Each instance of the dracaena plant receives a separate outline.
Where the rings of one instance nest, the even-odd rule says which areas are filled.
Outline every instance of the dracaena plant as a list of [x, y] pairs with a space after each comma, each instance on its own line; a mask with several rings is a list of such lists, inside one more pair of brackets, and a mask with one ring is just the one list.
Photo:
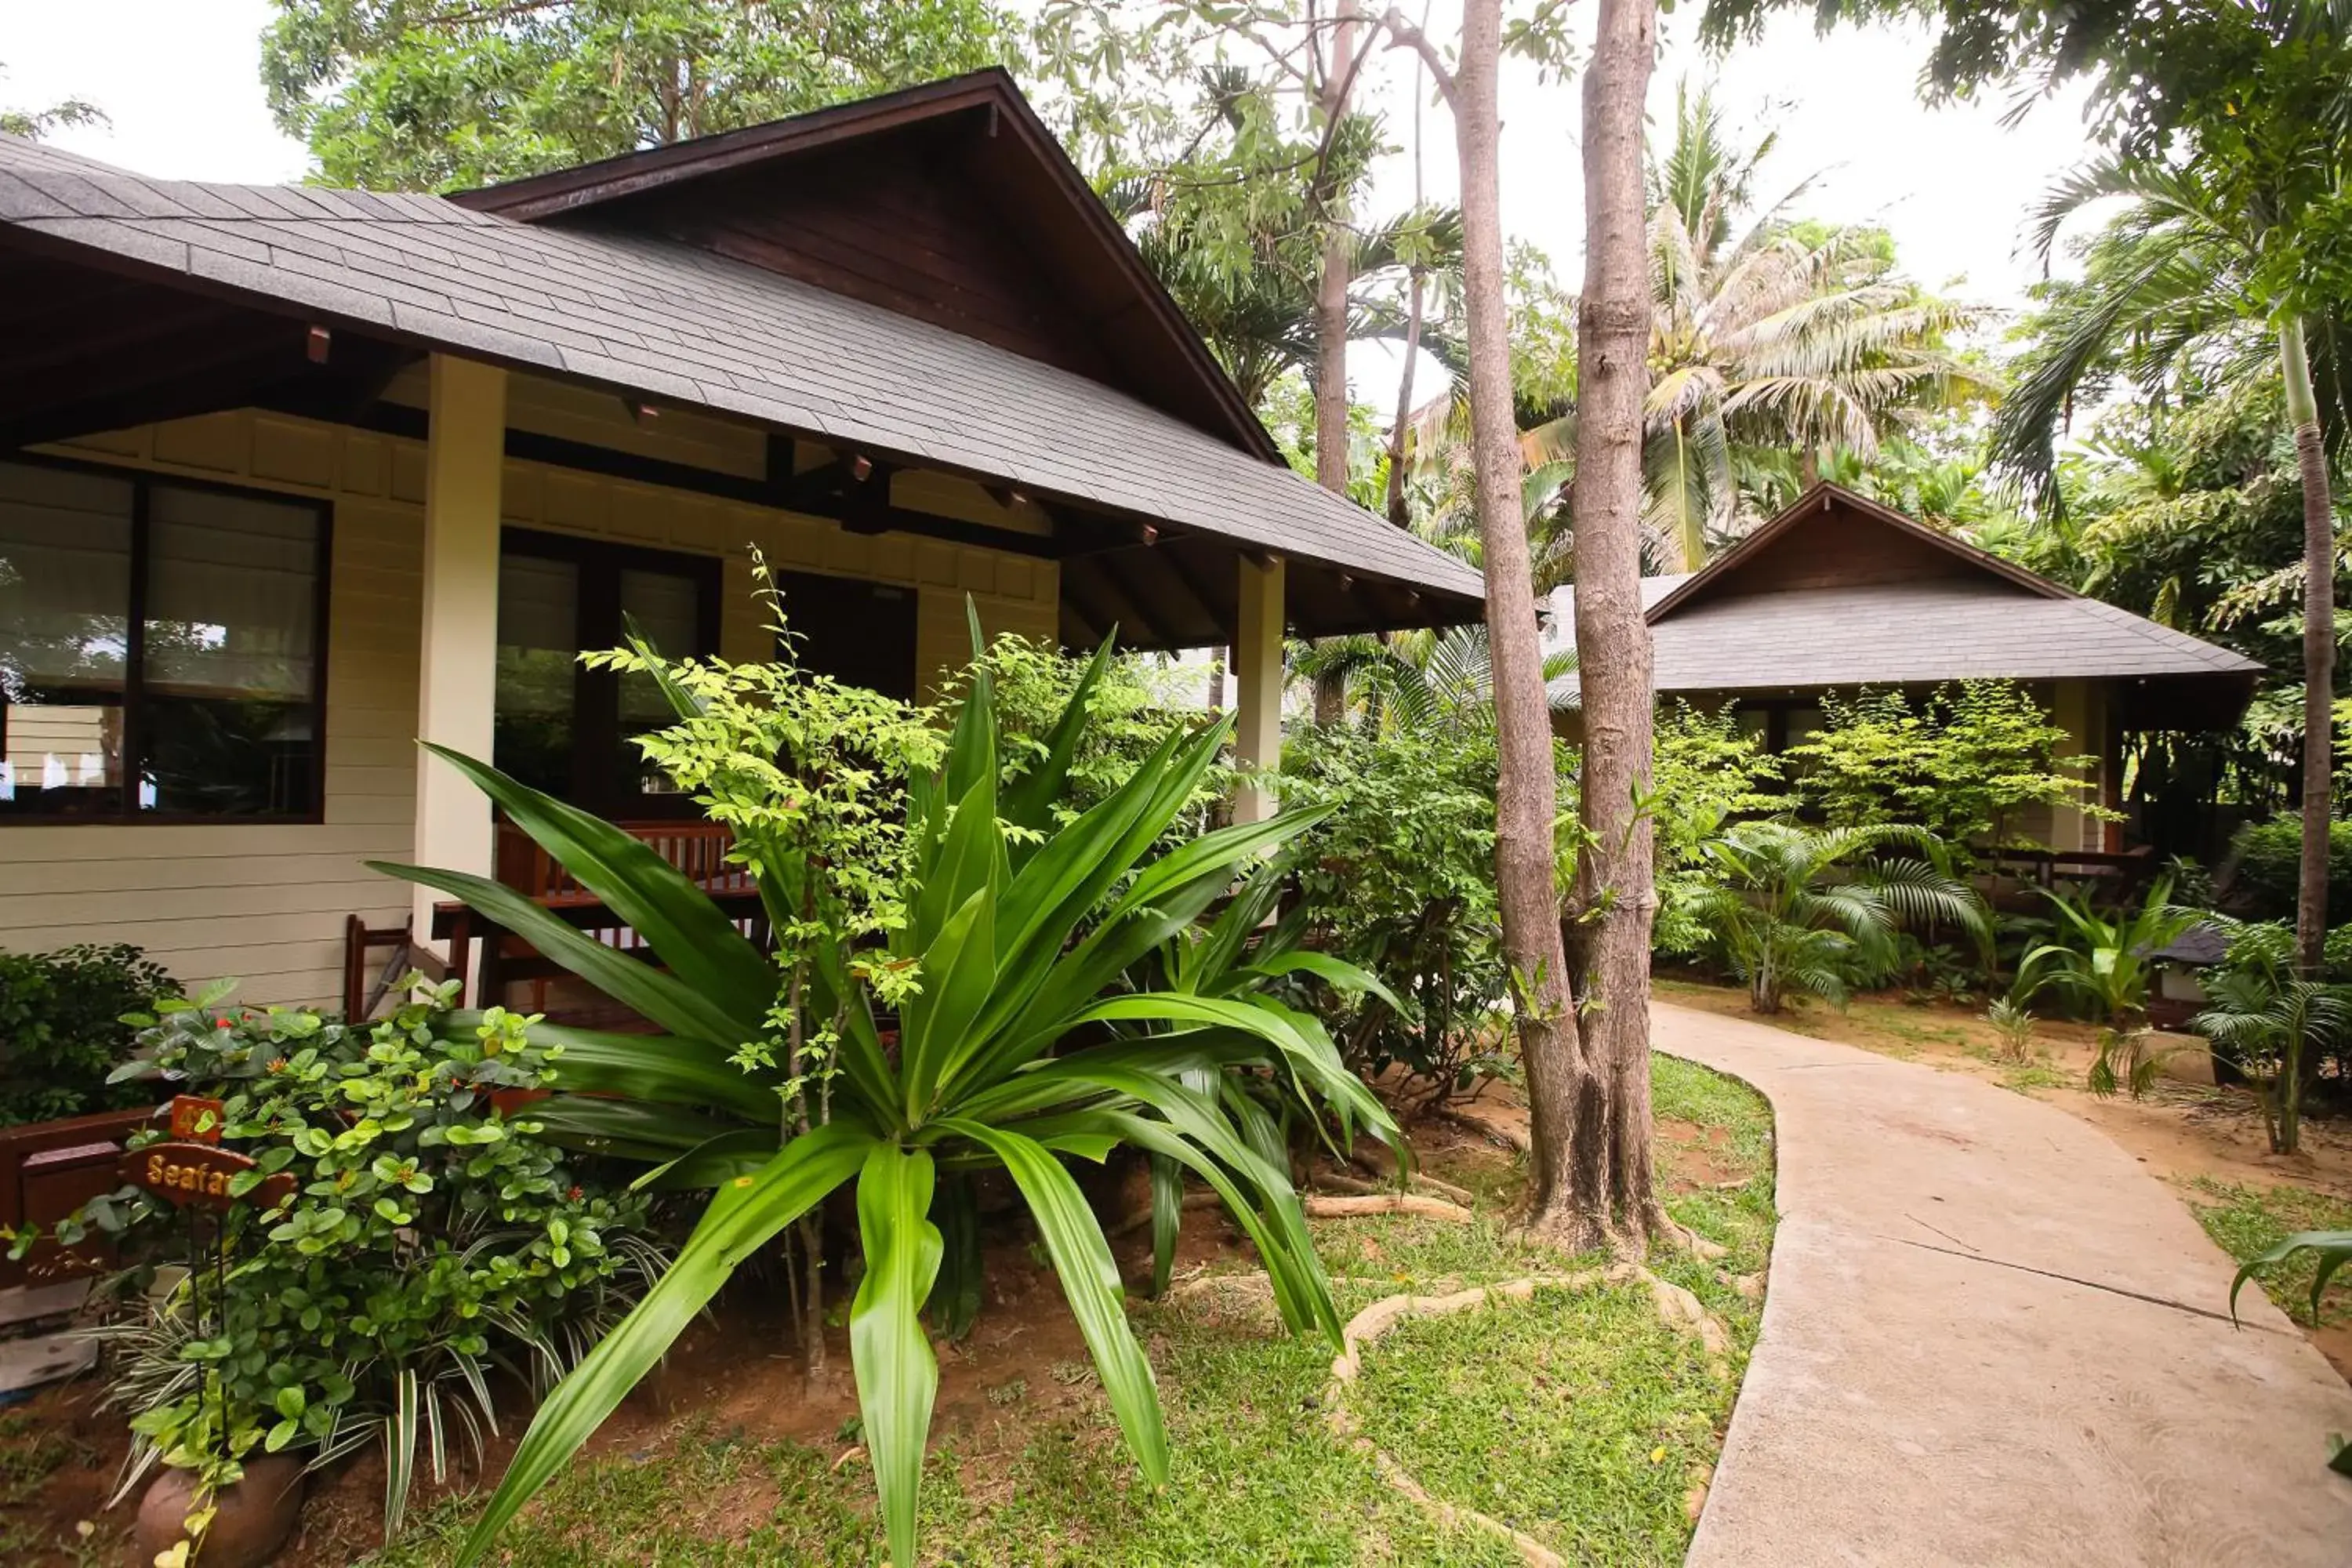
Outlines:
[[[1262, 1255], [1285, 1322], [1339, 1342], [1340, 1323], [1279, 1152], [1230, 1080], [1253, 1077], [1313, 1115], [1395, 1140], [1395, 1125], [1311, 1019], [1266, 994], [1265, 974], [1208, 987], [1122, 983], [1194, 923], [1249, 866], [1309, 824], [1307, 812], [1224, 828], [1153, 853], [1224, 742], [1226, 723], [1169, 732], [1124, 782], [1074, 818], [1055, 812], [1109, 650], [1105, 647], [1028, 769], [1007, 781], [987, 672], [970, 679], [939, 766], [912, 772], [882, 945], [806, 940], [763, 952], [694, 883], [621, 830], [461, 756], [442, 753], [646, 942], [660, 968], [603, 947], [513, 891], [470, 874], [409, 867], [382, 868], [460, 898], [664, 1031], [621, 1037], [542, 1027], [538, 1037], [559, 1045], [557, 1098], [533, 1109], [547, 1124], [657, 1163], [651, 1185], [713, 1191], [709, 1208], [670, 1269], [545, 1402], [460, 1559], [474, 1562], [533, 1492], [559, 1469], [740, 1265], [839, 1187], [853, 1184], [864, 1271], [848, 1312], [853, 1365], [892, 1561], [914, 1561], [917, 1494], [938, 1372], [921, 1314], [953, 1324], [977, 1305], [980, 1255], [971, 1178], [1001, 1168], [1026, 1201], [1130, 1450], [1149, 1480], [1165, 1480], [1168, 1447], [1151, 1373], [1125, 1321], [1119, 1276], [1104, 1235], [1063, 1160], [1102, 1160], [1121, 1144], [1163, 1158], [1214, 1188]], [[737, 815], [738, 855], [779, 933], [805, 919], [817, 857], [793, 838], [782, 798], [800, 787], [790, 724], [761, 731], [781, 752], [746, 757], [739, 775], [773, 768], [778, 813]], [[641, 648], [630, 657], [663, 681], [688, 731], [716, 720], [719, 688], [749, 678], [720, 665], [667, 665]], [[830, 1041], [822, 1065], [749, 1043], [773, 1039], [779, 1012]], [[877, 1025], [877, 1000], [895, 1000], [896, 1043]], [[696, 792], [709, 802], [742, 786], [715, 775]], [[789, 681], [765, 693], [770, 705], [796, 701]]]

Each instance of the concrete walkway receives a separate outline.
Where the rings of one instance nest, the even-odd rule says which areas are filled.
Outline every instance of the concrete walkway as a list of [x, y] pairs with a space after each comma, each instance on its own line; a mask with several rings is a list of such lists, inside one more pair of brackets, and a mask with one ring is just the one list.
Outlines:
[[2252, 1284], [2241, 1299], [2242, 1329], [2225, 1318], [2231, 1264], [2206, 1238], [2180, 1199], [2100, 1132], [2064, 1112], [1982, 1081], [1734, 1019], [1660, 1005], [1653, 1009], [1657, 1046], [1742, 1079], [1769, 1097], [1777, 1119], [1779, 1226], [1761, 1331], [1688, 1563], [1694, 1568], [1847, 1564], [2218, 1565], [2342, 1567], [2352, 1563], [2352, 1481], [2325, 1469], [2330, 1431], [2352, 1435], [2352, 1391]]

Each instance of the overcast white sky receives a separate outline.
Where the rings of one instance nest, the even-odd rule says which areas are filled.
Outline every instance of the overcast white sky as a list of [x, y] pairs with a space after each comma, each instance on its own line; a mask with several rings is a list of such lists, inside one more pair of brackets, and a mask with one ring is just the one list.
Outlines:
[[[1914, 90], [1925, 34], [1900, 28], [1845, 29], [1822, 39], [1803, 14], [1782, 16], [1761, 42], [1714, 61], [1693, 43], [1697, 5], [1665, 18], [1667, 43], [1651, 99], [1654, 121], [1669, 123], [1677, 80], [1719, 78], [1718, 98], [1738, 125], [1778, 127], [1780, 138], [1759, 181], [1761, 193], [1775, 196], [1811, 174], [1822, 176], [1794, 209], [1806, 216], [1885, 224], [1907, 270], [1926, 284], [1993, 306], [2014, 307], [2039, 269], [2017, 247], [2021, 216], [2055, 174], [2084, 155], [2078, 95], [2037, 105], [2017, 128], [2001, 127], [2001, 102], [1927, 110]], [[272, 11], [268, 0], [0, 0], [0, 103], [29, 109], [74, 95], [98, 103], [112, 125], [57, 132], [56, 142], [157, 176], [266, 182], [299, 179], [307, 159], [271, 125], [258, 79], [258, 37]], [[1580, 270], [1581, 224], [1576, 82], [1539, 85], [1528, 67], [1513, 64], [1504, 79], [1503, 208], [1507, 228], [1545, 248], [1566, 282]], [[1409, 142], [1412, 73], [1408, 55], [1387, 52], [1373, 65], [1370, 89], [1389, 110], [1392, 141]], [[1422, 114], [1428, 195], [1450, 200], [1454, 185], [1451, 123], [1440, 108]], [[1394, 372], [1375, 348], [1355, 370], [1357, 395], [1381, 405], [1392, 394]], [[1411, 162], [1401, 154], [1381, 172], [1372, 207], [1384, 211], [1411, 200]], [[1439, 0], [1432, 35], [1447, 36], [1449, 5]]]

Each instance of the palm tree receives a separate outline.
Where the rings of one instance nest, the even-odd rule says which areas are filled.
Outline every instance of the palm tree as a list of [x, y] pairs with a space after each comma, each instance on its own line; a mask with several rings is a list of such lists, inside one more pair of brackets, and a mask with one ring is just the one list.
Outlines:
[[2146, 1005], [2158, 962], [2153, 955], [2179, 936], [2200, 917], [2171, 903], [2172, 879], [2166, 876], [2152, 884], [2139, 907], [2109, 914], [2095, 907], [2087, 894], [2074, 898], [2049, 891], [2058, 938], [2031, 949], [2022, 958], [2012, 992], [2022, 998], [2052, 987], [2066, 992], [2095, 1012], [2102, 1022], [2087, 1088], [2104, 1098], [2122, 1087], [2138, 1100], [2152, 1083], [2163, 1055], [2148, 1050]]
[[[1683, 570], [1696, 570], [1716, 542], [1737, 531], [1741, 510], [1737, 456], [1743, 448], [1796, 452], [1809, 481], [1822, 453], [1846, 449], [1866, 458], [1924, 414], [1989, 395], [1992, 384], [1949, 352], [1945, 338], [1979, 320], [1976, 309], [1929, 296], [1895, 272], [1892, 247], [1881, 231], [1794, 221], [1786, 213], [1810, 180], [1749, 218], [1756, 170], [1773, 144], [1769, 135], [1744, 153], [1733, 147], [1711, 89], [1691, 89], [1678, 90], [1674, 142], [1650, 170], [1650, 245], [1654, 303], [1644, 451], [1645, 526], [1660, 552]], [[1563, 420], [1528, 433], [1530, 462], [1564, 458], [1573, 450], [1572, 421]]]
[[[1345, 682], [1349, 708], [1360, 710], [1368, 733], [1423, 732], [1493, 723], [1491, 652], [1485, 626], [1475, 624], [1379, 636], [1357, 634], [1292, 645], [1287, 655], [1293, 675], [1302, 679], [1337, 678]], [[1547, 683], [1576, 668], [1573, 651], [1548, 655], [1541, 670]]]
[[2332, 1048], [2352, 1032], [2352, 997], [2344, 987], [2296, 977], [2293, 932], [2283, 924], [2220, 921], [2230, 939], [2225, 963], [2203, 977], [2207, 1005], [2191, 1022], [2191, 1028], [2229, 1051], [2257, 1089], [2272, 1152], [2292, 1155], [2299, 1147], [2301, 1101], [2311, 1050]]
[[2139, 159], [2102, 159], [2063, 182], [2043, 201], [2035, 231], [2045, 256], [2065, 220], [2091, 202], [2121, 197], [2130, 203], [2090, 247], [2083, 283], [2058, 295], [2042, 342], [1994, 424], [1993, 454], [2053, 498], [2054, 445], [2077, 399], [2121, 374], [2154, 399], [2189, 376], [2230, 384], [2276, 374], [2296, 450], [2303, 502], [2305, 883], [2298, 909], [2298, 968], [2315, 979], [2325, 929], [2326, 824], [2331, 796], [2336, 546], [2328, 445], [2343, 442], [2347, 369], [2342, 302], [2315, 312], [2300, 223], [2324, 231], [2327, 221], [2305, 216], [2305, 207], [2341, 206], [2346, 173], [2340, 127], [2314, 125], [2278, 110], [2257, 114], [2241, 146], [2258, 150], [2245, 158], [2193, 156], [2177, 164]]
[[[1904, 925], [1952, 924], [1981, 939], [1988, 929], [1981, 900], [1945, 864], [1942, 842], [1925, 829], [1897, 824], [1815, 830], [1784, 819], [1733, 823], [1703, 846], [1720, 878], [1699, 893], [1690, 912], [1710, 930], [1733, 972], [1748, 983], [1752, 1012], [1776, 1014], [1791, 986], [1843, 1003], [1853, 980], [1872, 981], [1893, 971], [1895, 931]], [[1913, 853], [1885, 855], [1899, 847]]]

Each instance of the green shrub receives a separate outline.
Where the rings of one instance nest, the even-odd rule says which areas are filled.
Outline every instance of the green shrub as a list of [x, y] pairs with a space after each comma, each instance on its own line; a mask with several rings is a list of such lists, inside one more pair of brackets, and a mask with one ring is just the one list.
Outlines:
[[1457, 730], [1398, 729], [1374, 737], [1353, 726], [1303, 727], [1288, 738], [1279, 785], [1285, 807], [1321, 807], [1330, 814], [1302, 836], [1296, 850], [1301, 909], [1318, 944], [1373, 973], [1404, 1006], [1402, 1012], [1375, 994], [1336, 998], [1326, 1018], [1351, 1067], [1373, 1076], [1398, 1063], [1440, 1095], [1465, 1090], [1507, 1066], [1507, 1030], [1496, 1020], [1506, 985], [1494, 877], [1496, 753], [1491, 726], [1466, 725]]
[[134, 1445], [125, 1489], [159, 1460], [225, 1485], [257, 1451], [308, 1453], [317, 1463], [374, 1442], [386, 1457], [386, 1535], [396, 1530], [420, 1451], [440, 1479], [447, 1447], [496, 1426], [495, 1375], [502, 1370], [537, 1394], [552, 1384], [606, 1325], [621, 1317], [664, 1260], [646, 1237], [646, 1199], [590, 1185], [529, 1114], [501, 1115], [493, 1095], [550, 1085], [560, 1051], [533, 1044], [528, 1019], [494, 1008], [454, 1039], [441, 999], [410, 1002], [387, 1021], [354, 1029], [299, 1009], [231, 1007], [218, 984], [191, 1002], [170, 998], [139, 1033], [139, 1053], [118, 1075], [224, 1100], [222, 1146], [257, 1160], [231, 1186], [244, 1192], [280, 1171], [298, 1179], [282, 1207], [232, 1210], [224, 1226], [225, 1293], [209, 1266], [187, 1272], [160, 1296], [147, 1292], [157, 1268], [188, 1257], [185, 1215], [136, 1185], [92, 1202], [59, 1232], [68, 1241], [93, 1226], [117, 1234], [142, 1265], [122, 1279], [124, 1314], [100, 1331], [112, 1348], [110, 1402], [131, 1411]]
[[1741, 734], [1729, 709], [1710, 715], [1679, 700], [1662, 706], [1654, 728], [1651, 814], [1654, 826], [1655, 872], [1659, 899], [1653, 931], [1654, 949], [1693, 957], [1713, 949], [1715, 935], [1698, 916], [1699, 906], [1725, 881], [1725, 867], [1707, 847], [1727, 820], [1769, 815], [1785, 809], [1788, 802], [1780, 792], [1785, 764], [1764, 750], [1762, 737]]
[[150, 1009], [158, 999], [179, 994], [177, 983], [135, 946], [78, 945], [45, 953], [0, 953], [0, 1127], [150, 1104], [152, 1096], [136, 1085], [109, 1085], [107, 1074], [130, 1053], [134, 1031], [122, 1016]]
[[[1089, 689], [1111, 662], [1106, 646], [1072, 691], [1034, 763], [1005, 779], [1008, 747], [986, 671], [965, 680], [941, 757], [907, 755], [903, 798], [879, 775], [868, 793], [885, 816], [904, 801], [902, 847], [854, 889], [832, 835], [867, 826], [842, 816], [811, 770], [835, 752], [836, 693], [719, 661], [665, 662], [641, 647], [604, 662], [656, 677], [680, 721], [640, 746], [709, 811], [726, 810], [780, 938], [773, 951], [750, 942], [700, 889], [626, 834], [475, 761], [436, 747], [548, 853], [644, 933], [662, 969], [620, 955], [483, 877], [425, 867], [378, 867], [466, 900], [665, 1033], [625, 1037], [565, 1034], [555, 1099], [533, 1113], [548, 1124], [658, 1164], [648, 1183], [714, 1194], [677, 1261], [544, 1402], [458, 1560], [469, 1563], [590, 1436], [740, 1264], [803, 1220], [816, 1226], [803, 1308], [821, 1313], [825, 1199], [853, 1188], [862, 1274], [846, 1306], [852, 1367], [891, 1562], [915, 1562], [919, 1489], [939, 1375], [922, 1312], [960, 1333], [984, 1299], [976, 1184], [1001, 1171], [1020, 1195], [1088, 1347], [1110, 1410], [1150, 1485], [1169, 1480], [1166, 1430], [1149, 1361], [1128, 1323], [1118, 1268], [1065, 1158], [1101, 1163], [1123, 1147], [1154, 1156], [1154, 1243], [1171, 1247], [1188, 1174], [1207, 1184], [1254, 1243], [1285, 1324], [1339, 1348], [1343, 1325], [1305, 1222], [1276, 1125], [1254, 1094], [1274, 1091], [1315, 1120], [1402, 1143], [1393, 1118], [1347, 1069], [1316, 1018], [1281, 1005], [1243, 916], [1193, 942], [1192, 925], [1313, 813], [1203, 833], [1160, 852], [1232, 731], [1229, 721], [1170, 733], [1094, 806], [1069, 816], [1072, 760], [1086, 753]], [[882, 943], [853, 947], [829, 910], [897, 909]], [[897, 1010], [889, 1041], [876, 1016], [883, 1002]]]
[[1899, 692], [1863, 692], [1850, 699], [1823, 695], [1824, 729], [1788, 750], [1796, 793], [1811, 814], [1834, 827], [1898, 825], [1923, 828], [1958, 852], [1982, 842], [2007, 844], [2021, 840], [2020, 818], [2030, 807], [2090, 804], [2091, 785], [2081, 776], [2089, 760], [2059, 752], [2074, 742], [2064, 729], [2050, 721], [2030, 691], [2011, 682], [1986, 679], [1941, 688], [1918, 700]]
[[[2231, 855], [2238, 864], [2230, 891], [2254, 919], [2292, 919], [2295, 913], [2300, 873], [2302, 821], [2299, 812], [2282, 812], [2266, 821], [2243, 825], [2232, 839]], [[2329, 824], [2328, 909], [2331, 921], [2341, 923], [2352, 919], [2352, 821], [2336, 817]]]
[[[1150, 655], [1115, 654], [1093, 681], [1086, 681], [1092, 658], [1073, 656], [1042, 641], [1007, 636], [997, 637], [950, 689], [950, 702], [968, 694], [972, 675], [984, 669], [990, 677], [1002, 727], [1003, 763], [1008, 783], [1045, 760], [1052, 734], [1074, 693], [1085, 690], [1087, 723], [1070, 760], [1063, 797], [1055, 806], [1057, 821], [1070, 820], [1125, 784], [1168, 736], [1196, 725], [1202, 715], [1179, 698], [1175, 676]], [[1211, 768], [1186, 804], [1174, 830], [1181, 838], [1203, 831], [1216, 805], [1229, 795], [1234, 773], [1221, 761]]]

